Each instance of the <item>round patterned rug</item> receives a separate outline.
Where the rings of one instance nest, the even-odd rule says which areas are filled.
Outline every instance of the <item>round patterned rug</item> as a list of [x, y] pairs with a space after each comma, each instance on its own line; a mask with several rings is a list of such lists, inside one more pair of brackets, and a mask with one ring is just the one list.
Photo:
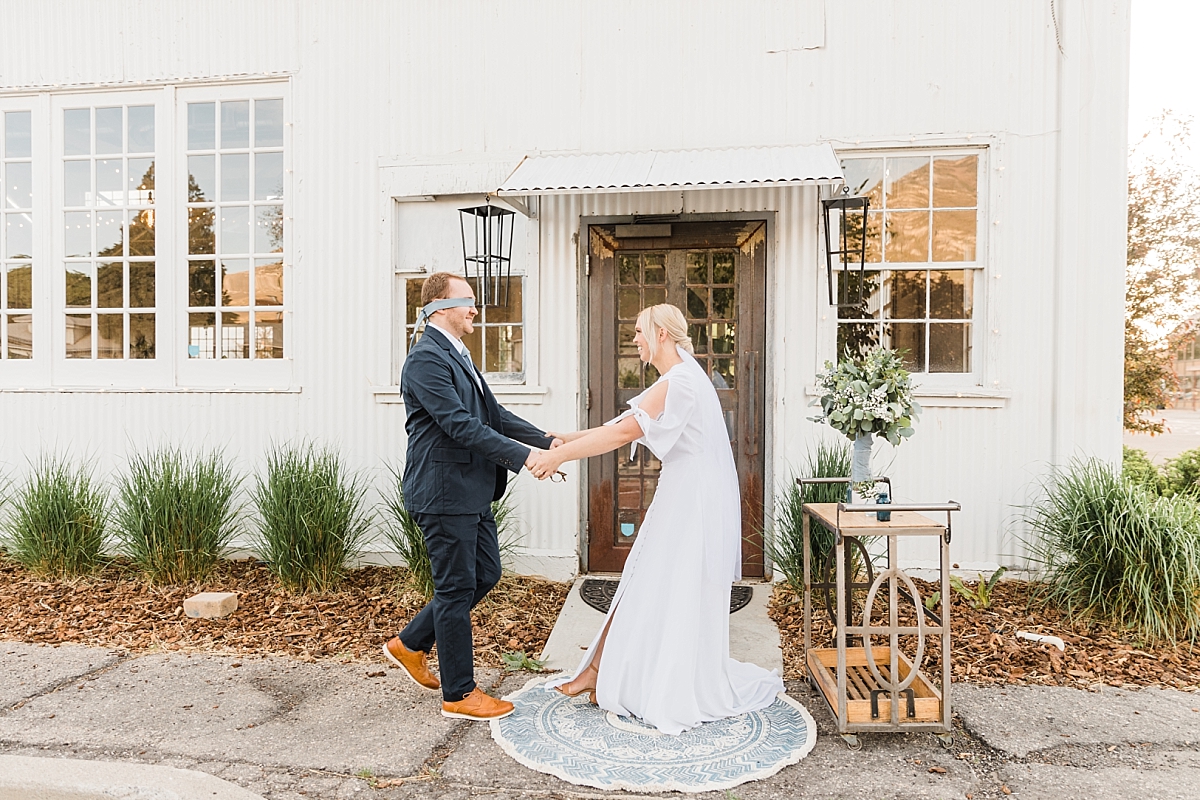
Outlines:
[[505, 698], [516, 705], [516, 713], [490, 723], [492, 736], [502, 749], [521, 764], [578, 785], [610, 790], [703, 792], [728, 789], [748, 781], [766, 778], [807, 755], [816, 743], [816, 725], [804, 706], [781, 693], [772, 705], [761, 711], [704, 724], [677, 736], [668, 736], [634, 718], [622, 717], [591, 705], [585, 694], [573, 699], [541, 688], [546, 678], [536, 678]]

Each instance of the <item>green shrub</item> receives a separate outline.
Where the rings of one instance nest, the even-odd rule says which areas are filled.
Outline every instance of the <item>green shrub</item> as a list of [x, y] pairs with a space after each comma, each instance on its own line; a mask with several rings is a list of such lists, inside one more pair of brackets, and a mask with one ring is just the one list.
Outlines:
[[[802, 491], [793, 472], [778, 494], [774, 516], [764, 537], [766, 553], [776, 569], [782, 572], [791, 589], [799, 595], [803, 593], [803, 505], [807, 503], [839, 502], [845, 499], [846, 487], [845, 483], [807, 486]], [[849, 477], [851, 464], [850, 444], [841, 441], [833, 442], [819, 441], [814, 450], [809, 451], [801, 477]], [[814, 571], [819, 568], [834, 546], [833, 535], [820, 525], [811, 524], [810, 536]]]
[[1148, 641], [1195, 640], [1200, 634], [1200, 505], [1188, 498], [1158, 497], [1139, 484], [1125, 479], [1100, 460], [1074, 461], [1068, 469], [1055, 473], [1044, 486], [1045, 498], [1026, 512], [1034, 536], [1028, 541], [1033, 559], [1043, 565], [1047, 598], [1073, 617], [1098, 620], [1127, 628]]
[[1200, 496], [1200, 449], [1193, 449], [1182, 453], [1166, 462], [1164, 473], [1165, 494], [1174, 495], [1186, 495], [1195, 498]]
[[108, 499], [105, 491], [84, 467], [73, 469], [57, 456], [45, 456], [33, 466], [31, 474], [12, 499], [12, 508], [4, 527], [6, 547], [17, 562], [41, 575], [53, 577], [77, 576], [94, 572], [103, 562], [102, 552], [106, 542], [106, 525], [108, 514]]
[[[433, 598], [434, 587], [429, 556], [423, 533], [405, 506], [401, 479], [403, 469], [388, 466], [392, 480], [392, 489], [383, 496], [382, 512], [385, 536], [395, 552], [403, 559], [408, 569], [413, 587], [427, 599]], [[512, 484], [501, 499], [492, 503], [491, 508], [496, 524], [502, 563], [507, 568], [519, 547], [520, 532], [514, 504], [511, 497]]]
[[1167, 493], [1167, 481], [1161, 470], [1151, 461], [1145, 451], [1125, 445], [1123, 449], [1122, 468], [1121, 473], [1124, 478], [1157, 494]]
[[185, 584], [206, 579], [239, 529], [241, 510], [236, 501], [241, 480], [219, 452], [190, 457], [174, 447], [131, 456], [128, 474], [121, 483], [114, 519], [115, 532], [122, 549], [148, 578], [156, 583]]
[[360, 553], [370, 527], [370, 514], [364, 508], [365, 487], [359, 477], [348, 473], [337, 453], [330, 449], [319, 449], [312, 443], [275, 448], [267, 454], [266, 477], [258, 476], [252, 498], [259, 517], [254, 550], [281, 583], [292, 590], [324, 592], [335, 588], [343, 578], [349, 562]]

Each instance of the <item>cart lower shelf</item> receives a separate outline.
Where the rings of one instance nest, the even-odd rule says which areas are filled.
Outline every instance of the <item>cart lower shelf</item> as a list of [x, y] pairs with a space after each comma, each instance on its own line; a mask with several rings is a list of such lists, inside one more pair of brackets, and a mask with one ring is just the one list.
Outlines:
[[[888, 725], [891, 721], [891, 691], [881, 687], [868, 667], [865, 647], [846, 649], [847, 682], [846, 718], [842, 724]], [[899, 726], [916, 725], [928, 727], [930, 723], [942, 723], [942, 695], [919, 670], [908, 690], [904, 690], [900, 699]], [[833, 648], [813, 648], [808, 651], [806, 660], [809, 674], [829, 704], [834, 716], [838, 717], [837, 649]], [[891, 649], [886, 647], [872, 647], [872, 654], [877, 670], [884, 679], [890, 682]], [[914, 668], [911, 662], [903, 653], [898, 653], [899, 682], [905, 680]]]

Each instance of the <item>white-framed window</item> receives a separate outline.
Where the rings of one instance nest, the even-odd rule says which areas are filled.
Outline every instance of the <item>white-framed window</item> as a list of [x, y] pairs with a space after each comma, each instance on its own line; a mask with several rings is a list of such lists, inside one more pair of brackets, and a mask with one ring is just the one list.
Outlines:
[[0, 184], [3, 188], [3, 207], [0, 216], [0, 361], [31, 360], [34, 352], [33, 237], [33, 204], [32, 109], [0, 109]]
[[[477, 368], [491, 379], [509, 383], [522, 383], [525, 377], [524, 275], [511, 275], [506, 305], [479, 306], [473, 332], [463, 339]], [[406, 343], [410, 340], [417, 315], [421, 307], [421, 292], [425, 279], [421, 277], [400, 277], [404, 282], [406, 305], [404, 334]], [[480, 293], [478, 287], [474, 286], [477, 298]]]
[[199, 99], [186, 101], [187, 237], [187, 355], [189, 359], [214, 360], [245, 359], [281, 359], [285, 356], [284, 293], [284, 102], [282, 97]]
[[866, 226], [866, 272], [861, 279], [857, 267], [837, 272], [836, 297], [851, 304], [837, 309], [836, 354], [857, 353], [878, 344], [902, 350], [909, 370], [929, 375], [978, 373], [977, 340], [980, 326], [978, 295], [983, 285], [978, 276], [985, 263], [982, 218], [986, 151], [978, 149], [914, 150], [845, 155], [841, 164], [851, 195], [866, 195], [871, 203]]

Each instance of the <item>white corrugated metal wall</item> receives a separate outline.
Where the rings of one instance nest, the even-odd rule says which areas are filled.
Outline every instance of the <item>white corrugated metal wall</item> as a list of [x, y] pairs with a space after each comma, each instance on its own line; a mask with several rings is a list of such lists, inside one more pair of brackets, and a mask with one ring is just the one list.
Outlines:
[[[1020, 504], [1049, 465], [1087, 452], [1118, 458], [1128, 0], [1058, 2], [1058, 38], [1047, 0], [986, 4], [851, 1], [810, 5], [802, 16], [782, 2], [482, 2], [164, 2], [53, 0], [0, 6], [0, 90], [6, 94], [275, 78], [290, 81], [292, 135], [290, 332], [300, 393], [0, 393], [1, 458], [18, 474], [43, 446], [67, 447], [94, 457], [104, 473], [119, 468], [128, 449], [159, 441], [221, 445], [251, 469], [269, 443], [303, 435], [337, 442], [358, 468], [372, 470], [403, 455], [403, 405], [377, 403], [370, 387], [389, 384], [393, 366], [390, 207], [379, 201], [380, 171], [384, 165], [486, 161], [533, 152], [590, 152], [832, 142], [840, 149], [982, 143], [988, 147], [987, 264], [980, 293], [983, 378], [997, 408], [929, 407], [915, 439], [896, 452], [892, 469], [900, 497], [960, 499], [964, 504], [953, 551], [962, 564], [1007, 561], [1019, 548], [1009, 537]], [[579, 256], [575, 239], [582, 217], [683, 210], [700, 213], [767, 209], [777, 215], [771, 273], [773, 466], [778, 480], [816, 435], [805, 391], [830, 342], [818, 262], [815, 189], [779, 189], [543, 198], [538, 228], [537, 307], [526, 311], [546, 393], [540, 404], [513, 407], [546, 428], [571, 427], [580, 420]], [[532, 569], [561, 573], [573, 564], [580, 510], [578, 487], [544, 487], [522, 478], [518, 490]]]

